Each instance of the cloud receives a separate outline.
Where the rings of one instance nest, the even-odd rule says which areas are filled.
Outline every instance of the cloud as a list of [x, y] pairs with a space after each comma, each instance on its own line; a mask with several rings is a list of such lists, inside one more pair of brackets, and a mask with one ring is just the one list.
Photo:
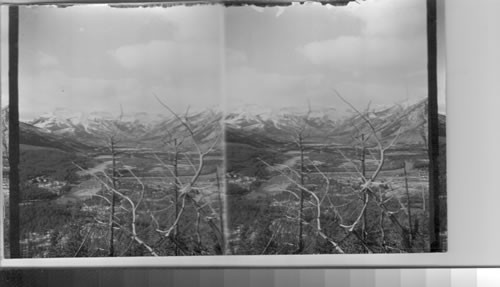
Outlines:
[[226, 65], [229, 67], [236, 67], [247, 64], [248, 62], [248, 58], [246, 54], [242, 51], [234, 49], [228, 48], [226, 47], [224, 52]]
[[42, 67], [53, 67], [59, 65], [59, 63], [58, 59], [54, 56], [47, 54], [43, 52], [39, 51], [37, 57], [38, 55], [38, 64]]
[[366, 35], [381, 36], [411, 36], [415, 34], [420, 34], [425, 31], [426, 15], [426, 5], [425, 1], [417, 0], [370, 0], [364, 2], [360, 5], [349, 5], [346, 9], [352, 16], [359, 19], [364, 22], [364, 26], [363, 33]]
[[[381, 105], [420, 98], [426, 96], [426, 56], [425, 1], [417, 0], [367, 0], [358, 4], [327, 9], [320, 5], [301, 6], [293, 7], [278, 19], [268, 12], [266, 26], [261, 26], [262, 32], [252, 34], [251, 40], [260, 35], [258, 45], [249, 44], [243, 41], [248, 38], [235, 33], [237, 41], [233, 41], [233, 47], [237, 47], [248, 56], [247, 61], [241, 65], [228, 70], [227, 91], [229, 106], [236, 106], [242, 103], [262, 105], [274, 108], [294, 106], [299, 107], [307, 100], [316, 103], [342, 108], [346, 105], [333, 96], [332, 88], [336, 88], [356, 106], [364, 107], [368, 101]], [[306, 25], [309, 29], [291, 29], [290, 23], [301, 26]], [[289, 35], [283, 29], [295, 32]], [[290, 22], [282, 22], [290, 18]], [[237, 17], [234, 22], [239, 23]]]
[[226, 75], [226, 88], [227, 100], [230, 107], [236, 107], [242, 104], [255, 104], [269, 107], [270, 108], [276, 108], [292, 106], [303, 106], [307, 101], [307, 99], [314, 99], [325, 92], [325, 79], [323, 75], [319, 74], [297, 75], [290, 75], [279, 73], [262, 72], [246, 66], [242, 66], [234, 69]]
[[[213, 96], [220, 96], [220, 76], [223, 51], [223, 33], [221, 26], [224, 7], [217, 5], [201, 5], [187, 7], [114, 9], [108, 6], [94, 7], [73, 6], [67, 9], [40, 7], [31, 8], [24, 11], [29, 17], [23, 17], [23, 31], [21, 39], [20, 87], [22, 116], [26, 118], [61, 107], [84, 111], [101, 110], [116, 111], [121, 103], [127, 111], [140, 111], [163, 112], [154, 98], [153, 93], [165, 99], [175, 108], [184, 109], [186, 105], [211, 105], [214, 101]], [[240, 64], [246, 62], [246, 55], [231, 50], [231, 61]]]
[[166, 22], [171, 24], [176, 27], [176, 32], [173, 40], [177, 41], [193, 43], [199, 43], [201, 42], [214, 44], [222, 40], [220, 36], [224, 33], [223, 19], [224, 19], [225, 8], [220, 5], [200, 5], [196, 6], [177, 6], [166, 8], [152, 9], [152, 12], [157, 14]]
[[333, 94], [333, 89], [337, 90], [354, 105], [359, 108], [364, 108], [369, 101], [376, 105], [385, 105], [389, 103], [402, 103], [407, 100], [423, 98], [426, 94], [426, 86], [413, 84], [406, 85], [392, 85], [382, 82], [362, 82], [354, 80], [345, 80], [341, 82], [333, 81], [329, 75], [322, 73], [296, 74], [268, 73], [247, 67], [239, 67], [227, 75], [227, 85], [226, 90], [228, 107], [233, 108], [239, 107], [243, 104], [249, 104], [263, 106], [273, 109], [279, 109], [285, 107], [301, 107], [305, 109], [308, 101], [314, 106], [333, 107], [343, 110], [347, 108], [345, 104]]
[[[111, 82], [103, 79], [81, 78], [70, 77], [62, 71], [52, 69], [48, 69], [37, 75], [20, 75], [20, 82], [23, 83], [19, 88], [19, 93], [20, 117], [23, 119], [30, 118], [35, 115], [39, 115], [42, 112], [47, 112], [51, 111], [56, 107], [77, 107], [82, 110], [93, 109], [102, 109], [104, 105], [102, 100], [109, 96], [104, 91], [110, 87]], [[107, 105], [112, 103], [112, 97], [108, 100], [104, 101]]]
[[283, 7], [279, 6], [275, 8], [277, 8], [277, 11], [275, 17], [277, 18], [279, 17], [285, 12], [286, 8], [287, 7]]
[[307, 57], [313, 64], [334, 69], [348, 70], [361, 72], [365, 69], [389, 70], [410, 69], [412, 70], [421, 66], [424, 59], [422, 55], [425, 50], [426, 44], [422, 39], [402, 39], [393, 37], [341, 36], [341, 37], [331, 40], [310, 43], [299, 49], [298, 51]]
[[318, 66], [328, 71], [335, 71], [348, 72], [353, 76], [367, 79], [372, 78], [380, 79], [381, 74], [385, 74], [386, 78], [410, 75], [426, 67], [425, 1], [409, 0], [373, 0], [364, 2], [359, 5], [349, 5], [346, 9], [354, 17], [358, 18], [363, 24], [361, 31], [357, 34], [340, 36], [330, 39], [311, 42], [297, 48], [297, 51], [310, 61], [314, 65]]
[[169, 41], [152, 41], [148, 43], [123, 46], [115, 50], [109, 52], [115, 61], [121, 66], [126, 69], [151, 76], [163, 77], [174, 74], [179, 75], [184, 75], [204, 73], [209, 73], [214, 70], [219, 70], [220, 60], [220, 46], [203, 43], [198, 45]]
[[121, 104], [126, 112], [136, 112], [147, 111], [153, 113], [162, 113], [166, 110], [158, 104], [154, 96], [156, 95], [168, 103], [171, 108], [178, 111], [184, 111], [188, 105], [194, 108], [201, 108], [209, 106], [214, 106], [220, 102], [220, 82], [207, 79], [200, 80], [194, 84], [187, 79], [182, 78], [176, 81], [166, 79], [155, 85], [147, 84], [135, 77], [112, 79], [107, 79], [87, 77], [78, 77], [70, 76], [63, 71], [52, 69], [47, 69], [36, 75], [25, 75], [19, 80], [24, 84], [20, 86], [20, 115], [22, 119], [30, 119], [42, 113], [52, 111], [57, 107], [66, 108], [83, 112], [106, 111], [118, 113]]

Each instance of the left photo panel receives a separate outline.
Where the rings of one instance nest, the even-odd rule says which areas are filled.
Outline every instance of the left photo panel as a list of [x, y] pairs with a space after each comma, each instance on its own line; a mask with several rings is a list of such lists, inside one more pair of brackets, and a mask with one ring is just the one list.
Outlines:
[[[221, 98], [223, 94], [222, 82], [224, 37], [223, 8], [217, 5], [120, 8], [104, 5], [76, 6], [62, 8], [51, 6], [18, 6], [18, 62], [13, 63], [12, 50], [17, 46], [8, 40], [8, 22], [2, 17], [2, 77], [3, 211], [3, 258], [166, 256], [226, 255], [224, 203], [225, 177]], [[9, 97], [9, 59], [18, 69], [18, 95], [15, 105]], [[2, 7], [2, 15], [8, 15], [9, 7]], [[12, 234], [18, 234], [19, 241], [12, 241]], [[11, 208], [17, 208], [16, 215], [12, 216]], [[17, 121], [12, 115], [18, 114]]]

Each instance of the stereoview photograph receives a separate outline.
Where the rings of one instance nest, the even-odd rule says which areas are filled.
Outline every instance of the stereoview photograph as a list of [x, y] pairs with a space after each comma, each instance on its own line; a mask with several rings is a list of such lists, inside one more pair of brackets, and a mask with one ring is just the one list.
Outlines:
[[446, 210], [445, 107], [444, 96], [429, 95], [427, 0], [365, 0], [335, 5], [314, 3], [267, 6], [218, 4], [120, 5], [76, 5], [65, 7], [43, 5], [2, 7], [2, 40], [2, 152], [3, 259], [18, 258], [239, 255], [415, 253], [446, 252]]

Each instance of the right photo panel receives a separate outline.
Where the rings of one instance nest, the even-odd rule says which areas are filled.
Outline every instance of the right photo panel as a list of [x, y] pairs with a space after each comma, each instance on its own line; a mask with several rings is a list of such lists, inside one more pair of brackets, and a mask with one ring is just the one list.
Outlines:
[[[226, 159], [227, 253], [237, 255], [403, 253], [446, 252], [446, 233], [443, 227], [446, 223], [445, 200], [436, 204], [434, 193], [446, 198], [445, 126], [446, 122], [444, 99], [430, 98], [428, 79], [428, 24], [426, 0], [376, 0], [352, 2], [345, 6], [312, 4], [277, 7], [234, 6], [225, 8], [225, 107], [224, 124]], [[428, 145], [435, 135], [439, 135], [439, 147]], [[429, 101], [438, 102], [438, 111], [429, 111]], [[434, 132], [429, 133], [429, 122], [440, 124], [431, 126]], [[430, 172], [438, 167], [439, 176]]]

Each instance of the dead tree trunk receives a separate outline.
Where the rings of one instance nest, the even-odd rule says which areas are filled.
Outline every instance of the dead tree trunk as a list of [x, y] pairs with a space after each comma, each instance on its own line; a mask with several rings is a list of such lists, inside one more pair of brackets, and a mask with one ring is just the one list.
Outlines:
[[412, 246], [413, 233], [412, 229], [412, 225], [411, 206], [410, 195], [409, 191], [408, 180], [406, 165], [406, 162], [403, 166], [404, 175], [405, 179], [405, 187], [407, 199], [408, 222], [408, 240], [409, 248], [413, 247]]
[[222, 235], [221, 238], [222, 240], [221, 245], [222, 253], [226, 255], [226, 242], [225, 238], [224, 217], [224, 205], [221, 186], [219, 176], [219, 171], [217, 168], [216, 174], [216, 178], [218, 193], [219, 208], [219, 212], [220, 230]]
[[[299, 218], [299, 225], [298, 244], [298, 248], [297, 253], [301, 253], [302, 252], [304, 247], [303, 236], [303, 222], [304, 196], [304, 192], [302, 189], [300, 192], [300, 197]], [[304, 162], [304, 153], [303, 138], [302, 134], [299, 134], [298, 141], [299, 148], [300, 152], [300, 182], [301, 186], [304, 186], [304, 175], [305, 171]]]
[[[173, 218], [177, 218], [179, 213], [179, 206], [178, 202], [179, 194], [179, 187], [180, 183], [179, 181], [178, 164], [178, 160], [179, 156], [177, 139], [174, 139], [174, 145], [175, 147], [173, 159], [174, 184], [174, 192], [175, 200], [174, 198], [175, 210], [175, 217]], [[178, 233], [179, 233], [178, 224], [176, 224], [173, 233], [174, 241], [177, 241]], [[179, 249], [177, 244], [175, 244], [175, 247], [174, 252], [177, 257], [179, 254]]]
[[[361, 171], [363, 178], [366, 178], [366, 162], [365, 164], [366, 158], [365, 135], [363, 134], [362, 134], [361, 135], [362, 148], [361, 161]], [[363, 213], [362, 228], [361, 237], [363, 241], [365, 241], [367, 236], [366, 235], [366, 228], [367, 220], [366, 216], [368, 207], [367, 205]], [[363, 198], [362, 199], [365, 203], [367, 199], [367, 195], [365, 191], [363, 194]]]
[[109, 257], [113, 257], [114, 255], [114, 226], [115, 228], [114, 219], [115, 214], [116, 196], [114, 190], [117, 190], [117, 175], [116, 158], [115, 143], [116, 145], [114, 138], [110, 138], [110, 145], [112, 157], [112, 185], [113, 191], [111, 195], [111, 209], [110, 213], [109, 234], [110, 234], [109, 239]]

